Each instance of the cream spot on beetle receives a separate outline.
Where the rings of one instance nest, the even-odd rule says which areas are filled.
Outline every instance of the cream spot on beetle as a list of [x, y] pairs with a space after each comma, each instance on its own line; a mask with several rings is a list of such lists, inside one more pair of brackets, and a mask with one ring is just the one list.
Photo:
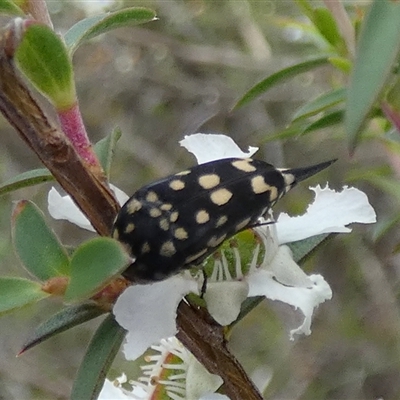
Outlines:
[[174, 234], [175, 238], [176, 238], [180, 240], [184, 240], [188, 238], [188, 234], [186, 230], [184, 228], [180, 227], [176, 229], [175, 228]]
[[232, 164], [235, 168], [244, 172], [252, 172], [256, 170], [256, 167], [251, 164], [252, 159], [243, 159], [241, 160], [237, 160], [232, 162]]
[[172, 204], [168, 203], [165, 203], [161, 205], [160, 208], [161, 210], [168, 211], [172, 209]]
[[177, 252], [174, 245], [172, 241], [167, 241], [163, 243], [160, 248], [160, 255], [161, 255], [165, 257], [170, 257]]
[[135, 227], [134, 223], [128, 223], [125, 228], [125, 233], [129, 234], [130, 233], [135, 229]]
[[205, 210], [201, 210], [197, 212], [195, 218], [197, 223], [202, 224], [203, 224], [209, 221], [210, 217], [209, 213]]
[[223, 216], [220, 216], [216, 224], [216, 227], [220, 227], [225, 224], [228, 220], [228, 217], [225, 215], [221, 215]]
[[272, 189], [272, 187], [268, 184], [265, 181], [264, 177], [262, 175], [258, 175], [251, 178], [251, 185], [252, 189], [255, 194], [259, 194], [264, 193]]
[[272, 207], [273, 203], [275, 203], [278, 198], [278, 191], [276, 187], [272, 186], [271, 188], [270, 195], [270, 202], [272, 203], [271, 205]]
[[158, 201], [158, 195], [153, 191], [149, 191], [146, 196], [146, 200], [150, 202], [154, 202]]
[[159, 222], [160, 228], [165, 231], [168, 231], [170, 226], [168, 220], [165, 218], [161, 218]]
[[220, 236], [214, 236], [207, 242], [207, 246], [212, 247], [216, 247], [222, 243], [225, 239], [226, 238], [226, 234], [224, 234]]
[[118, 240], [119, 238], [119, 232], [116, 228], [113, 232], [113, 235], [112, 235], [114, 239]]
[[224, 188], [223, 188], [215, 190], [211, 193], [210, 198], [213, 203], [217, 205], [221, 206], [225, 204], [232, 198], [233, 194], [228, 190]]
[[156, 208], [151, 208], [149, 212], [150, 216], [154, 218], [156, 218], [160, 216], [161, 216], [162, 213], [160, 209]]
[[179, 213], [176, 211], [175, 211], [171, 213], [169, 219], [171, 223], [172, 221], [172, 223], [176, 222], [179, 216]]
[[200, 186], [205, 189], [209, 189], [213, 188], [219, 184], [220, 182], [220, 177], [216, 174], [207, 174], [199, 177], [198, 180]]
[[286, 192], [288, 191], [295, 182], [295, 177], [292, 173], [286, 172], [290, 170], [286, 169], [277, 169], [282, 175], [283, 176], [286, 188], [285, 187]]
[[235, 226], [237, 227], [235, 228], [236, 232], [239, 232], [240, 231], [248, 225], [251, 220], [251, 218], [248, 218], [244, 220]]
[[189, 264], [191, 263], [202, 256], [207, 253], [208, 249], [204, 249], [191, 256], [186, 258], [185, 260], [185, 264]]
[[181, 190], [185, 187], [185, 183], [182, 180], [178, 179], [174, 179], [176, 180], [172, 180], [169, 184], [169, 187], [174, 190], [177, 191]]
[[189, 170], [185, 170], [183, 171], [182, 171], [178, 173], [174, 174], [177, 176], [183, 176], [191, 173], [191, 171]]
[[141, 209], [142, 205], [141, 202], [134, 198], [130, 200], [127, 205], [127, 210], [129, 214], [132, 214]]
[[144, 254], [150, 252], [150, 246], [148, 242], [146, 242], [142, 245], [141, 249], [141, 253]]

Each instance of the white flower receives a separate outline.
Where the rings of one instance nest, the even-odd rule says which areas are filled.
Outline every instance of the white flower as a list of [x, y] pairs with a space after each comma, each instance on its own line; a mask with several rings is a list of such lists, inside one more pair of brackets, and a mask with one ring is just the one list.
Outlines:
[[[250, 273], [243, 277], [240, 254], [236, 253], [236, 276], [231, 277], [226, 259], [222, 256], [213, 275], [209, 279], [205, 298], [211, 315], [221, 324], [226, 325], [234, 321], [239, 314], [242, 301], [249, 296], [263, 295], [270, 299], [283, 301], [302, 311], [304, 316], [303, 324], [290, 332], [290, 339], [297, 333], [309, 334], [312, 314], [315, 308], [321, 303], [331, 298], [332, 294], [330, 287], [320, 275], [307, 276], [293, 260], [289, 249], [279, 244], [288, 242], [292, 228], [289, 217], [285, 217], [276, 223], [255, 229], [266, 247], [265, 257], [260, 267], [256, 268], [257, 255], [253, 257]], [[141, 296], [132, 295], [139, 287], [133, 287], [124, 292], [119, 298], [114, 308], [114, 313], [118, 322], [134, 335], [134, 341], [129, 340], [130, 332], [124, 348], [126, 359], [135, 359], [147, 347], [154, 343], [156, 339], [153, 327], [157, 325], [158, 340], [176, 334], [175, 322], [170, 319], [176, 317], [176, 309], [161, 313], [159, 307], [165, 307], [165, 303], [173, 303], [169, 298], [163, 301], [161, 296], [171, 296], [169, 280], [141, 287]], [[306, 214], [294, 219], [301, 222], [302, 217], [307, 227], [307, 237], [330, 232], [350, 232], [344, 225], [352, 222], [369, 223], [375, 222], [375, 214], [363, 193], [353, 188], [346, 188], [339, 194], [328, 188], [322, 189], [318, 188], [312, 189], [316, 194], [315, 201]], [[181, 143], [198, 157], [200, 163], [223, 157], [243, 157], [243, 153], [237, 146], [233, 147], [231, 139], [223, 135], [211, 135], [197, 134], [185, 138]], [[189, 287], [196, 280], [187, 274], [172, 277], [174, 285], [184, 288]], [[141, 307], [137, 307], [136, 298], [142, 296], [142, 302], [146, 302], [144, 292], [158, 292], [157, 302], [152, 301], [153, 295], [149, 294], [146, 313], [141, 312]], [[176, 290], [173, 304], [178, 305], [182, 292]], [[143, 318], [147, 319], [146, 326], [151, 326], [150, 330], [142, 329], [138, 333], [138, 327], [143, 328]], [[292, 236], [296, 241], [306, 237], [297, 234]], [[197, 282], [200, 288], [202, 281], [199, 277]], [[296, 224], [296, 232], [301, 231]], [[325, 214], [321, 213], [324, 208]]]
[[[339, 193], [327, 188], [311, 188], [315, 194], [315, 200], [304, 215], [293, 218], [281, 213], [276, 223], [260, 226], [254, 230], [261, 239], [263, 245], [255, 244], [252, 259], [248, 261], [250, 268], [244, 265], [239, 250], [233, 246], [231, 250], [235, 259], [234, 274], [231, 270], [223, 250], [215, 260], [215, 267], [207, 285], [207, 290], [204, 297], [211, 315], [222, 325], [227, 325], [236, 320], [240, 310], [241, 303], [248, 297], [261, 295], [273, 300], [279, 300], [301, 310], [304, 315], [303, 324], [289, 332], [291, 340], [295, 334], [311, 334], [311, 321], [314, 310], [317, 306], [332, 297], [331, 289], [322, 276], [317, 274], [308, 276], [294, 261], [290, 249], [283, 244], [305, 239], [323, 233], [341, 232], [346, 233], [352, 230], [345, 226], [353, 222], [364, 223], [372, 223], [376, 221], [376, 216], [365, 194], [354, 188], [345, 188]], [[184, 296], [190, 292], [198, 294], [202, 283], [201, 273], [195, 278], [186, 272], [163, 281], [148, 285], [130, 287], [118, 298], [113, 311], [119, 324], [128, 330], [127, 338], [124, 348], [125, 357], [129, 360], [137, 359], [148, 348], [166, 338], [173, 337], [177, 332], [175, 323], [177, 306]], [[256, 148], [249, 148], [249, 153], [243, 153], [230, 138], [223, 135], [196, 134], [185, 138], [180, 143], [196, 156], [199, 163], [230, 157], [248, 157], [255, 153]], [[54, 195], [49, 194], [49, 208], [57, 209], [58, 215], [54, 218], [63, 218], [71, 220], [70, 211], [64, 213], [62, 204], [50, 204]], [[110, 389], [108, 382], [104, 390]], [[263, 253], [262, 262], [258, 259]], [[80, 221], [79, 226], [86, 225]], [[77, 220], [75, 215], [73, 222]]]
[[[132, 386], [132, 391], [121, 388], [121, 384], [127, 381], [125, 374], [113, 382], [106, 380], [98, 399], [105, 400], [128, 399], [150, 399], [156, 392], [159, 399], [166, 395], [173, 400], [197, 399], [202, 400], [212, 399], [211, 395], [220, 387], [223, 382], [219, 376], [209, 373], [195, 358], [175, 337], [166, 339], [162, 339], [158, 345], [151, 346], [151, 349], [157, 353], [145, 357], [147, 364], [141, 367], [142, 371], [142, 376], [137, 380], [127, 382]], [[220, 395], [214, 399], [229, 400], [226, 396]]]

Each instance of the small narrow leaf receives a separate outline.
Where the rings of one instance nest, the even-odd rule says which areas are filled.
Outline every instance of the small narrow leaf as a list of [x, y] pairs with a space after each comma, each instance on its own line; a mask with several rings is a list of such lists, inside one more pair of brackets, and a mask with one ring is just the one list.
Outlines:
[[350, 151], [353, 152], [359, 140], [361, 129], [368, 115], [378, 98], [389, 76], [392, 67], [398, 56], [400, 45], [400, 3], [387, 0], [374, 0], [364, 21], [359, 40], [354, 67], [348, 91], [345, 121]]
[[309, 1], [307, 0], [295, 0], [296, 3], [303, 13], [311, 19], [313, 18], [313, 11], [314, 11]]
[[59, 110], [70, 108], [76, 101], [75, 87], [71, 62], [64, 44], [58, 35], [51, 29], [44, 25], [35, 23], [28, 26], [18, 47], [15, 56], [19, 67], [37, 89], [43, 93], [55, 106]]
[[111, 313], [99, 327], [92, 339], [83, 360], [81, 364], [74, 382], [70, 399], [73, 400], [96, 400], [102, 388], [107, 373], [120, 347], [125, 336], [126, 332], [115, 320]]
[[343, 73], [348, 74], [350, 73], [353, 65], [351, 60], [348, 59], [343, 57], [329, 57], [329, 61], [331, 65], [343, 72]]
[[94, 145], [94, 149], [105, 172], [108, 178], [110, 173], [111, 165], [116, 145], [121, 136], [121, 131], [119, 128], [115, 128], [111, 133], [111, 134], [102, 139]]
[[328, 64], [328, 57], [321, 57], [315, 59], [309, 60], [292, 66], [281, 70], [271, 75], [254, 86], [237, 102], [233, 109], [237, 109], [248, 103], [263, 94], [274, 86], [292, 77], [308, 71], [323, 65]]
[[392, 213], [384, 218], [380, 218], [375, 225], [372, 232], [372, 240], [376, 242], [384, 238], [384, 236], [389, 234], [391, 230], [397, 228], [400, 221], [400, 213], [396, 212], [397, 213]]
[[288, 244], [293, 254], [294, 261], [298, 263], [306, 257], [311, 253], [332, 234], [321, 234], [316, 236], [315, 236], [299, 241], [293, 242]]
[[0, 314], [2, 314], [38, 301], [49, 296], [49, 295], [41, 290], [41, 284], [26, 279], [9, 277], [0, 277]]
[[39, 184], [45, 182], [50, 181], [55, 179], [51, 174], [47, 168], [41, 168], [25, 172], [18, 175], [1, 184], [0, 187], [0, 196], [19, 189]]
[[70, 282], [65, 294], [65, 301], [78, 301], [89, 297], [100, 290], [104, 286], [114, 277], [122, 272], [131, 263], [130, 258], [120, 243], [113, 239], [104, 237], [100, 237], [86, 242], [77, 248], [72, 257], [71, 262], [71, 275]]
[[56, 335], [99, 316], [106, 312], [93, 303], [84, 303], [64, 308], [59, 312], [51, 317], [36, 328], [32, 334], [22, 347], [19, 355], [50, 338]]
[[14, 247], [25, 268], [32, 274], [42, 281], [55, 277], [69, 274], [69, 259], [66, 251], [59, 241], [56, 235], [46, 224], [43, 214], [34, 203], [24, 200], [18, 202], [14, 209], [12, 217], [12, 234]]
[[156, 15], [154, 11], [146, 8], [138, 8], [129, 8], [107, 14], [92, 17], [82, 20], [70, 28], [68, 32], [65, 34], [64, 39], [70, 52], [71, 56], [82, 43], [99, 35], [117, 28], [136, 25], [152, 21], [156, 19]]
[[338, 110], [325, 115], [316, 121], [308, 125], [301, 133], [302, 135], [308, 133], [321, 129], [336, 125], [342, 122], [344, 118], [344, 111], [342, 110]]
[[310, 117], [338, 104], [345, 101], [346, 97], [346, 88], [340, 88], [324, 93], [313, 100], [306, 104], [297, 111], [293, 117], [293, 120], [301, 119]]
[[277, 140], [283, 140], [298, 137], [310, 123], [306, 120], [296, 120], [291, 124], [287, 127], [282, 130], [272, 133], [267, 133], [263, 138], [263, 142], [265, 143]]
[[0, 14], [12, 15], [19, 16], [23, 16], [24, 14], [22, 10], [15, 4], [15, 2], [8, 0], [0, 0]]
[[317, 8], [313, 10], [313, 15], [312, 20], [314, 24], [318, 30], [328, 43], [340, 50], [340, 47], [344, 45], [343, 40], [338, 30], [336, 22], [331, 13], [328, 9], [324, 8]]

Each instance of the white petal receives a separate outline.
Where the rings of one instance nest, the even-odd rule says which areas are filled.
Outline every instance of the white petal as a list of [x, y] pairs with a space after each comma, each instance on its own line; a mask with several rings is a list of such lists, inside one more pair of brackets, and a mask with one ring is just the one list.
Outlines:
[[176, 316], [176, 310], [183, 296], [190, 292], [198, 293], [197, 283], [192, 279], [183, 278], [182, 276], [175, 276], [164, 281], [155, 283], [150, 285], [139, 285], [128, 288], [118, 299], [113, 310], [115, 316], [118, 323], [128, 331], [124, 348], [125, 357], [129, 360], [133, 360], [139, 357], [147, 348], [161, 340], [175, 335], [177, 331], [175, 322]]
[[252, 156], [259, 148], [249, 146], [248, 153], [242, 151], [231, 138], [225, 135], [217, 134], [208, 134], [198, 133], [192, 135], [186, 136], [180, 142], [181, 146], [185, 147], [190, 152], [195, 155], [198, 164], [202, 164], [208, 162], [216, 160], [234, 157], [241, 158], [247, 158]]
[[186, 380], [186, 399], [198, 399], [202, 396], [208, 393], [213, 393], [222, 385], [223, 381], [221, 377], [217, 375], [209, 373], [204, 366], [197, 361], [193, 356], [191, 356], [187, 371]]
[[270, 265], [260, 267], [271, 271], [275, 279], [280, 283], [287, 286], [304, 287], [310, 287], [313, 285], [308, 276], [295, 262], [293, 259], [292, 253], [289, 247], [284, 245], [279, 247], [277, 252]]
[[247, 298], [248, 292], [248, 285], [246, 281], [224, 281], [222, 282], [211, 282], [207, 284], [207, 289], [204, 295], [204, 299], [207, 304], [207, 309], [214, 319], [220, 324], [224, 326], [228, 325], [237, 319], [240, 312], [242, 302]]
[[130, 396], [126, 395], [120, 388], [114, 385], [115, 384], [107, 379], [106, 379], [103, 386], [98, 398], [100, 400], [117, 400], [121, 399], [125, 400], [130, 398]]
[[290, 332], [290, 339], [293, 340], [293, 335], [303, 333], [307, 335], [311, 334], [310, 326], [314, 308], [325, 301], [332, 298], [332, 292], [330, 287], [321, 275], [312, 275], [308, 277], [314, 285], [310, 288], [298, 287], [289, 287], [281, 284], [275, 280], [273, 274], [267, 271], [260, 269], [248, 277], [249, 287], [249, 296], [254, 296], [263, 295], [272, 300], [278, 300], [300, 309], [305, 316], [303, 324]]
[[124, 192], [117, 187], [112, 184], [109, 184], [110, 189], [112, 190], [118, 202], [121, 206], [124, 205], [129, 198], [129, 196]]
[[270, 366], [263, 364], [261, 364], [253, 370], [250, 377], [253, 382], [261, 393], [264, 393], [272, 379], [274, 370]]
[[125, 373], [120, 377], [113, 382], [107, 379], [105, 381], [102, 389], [99, 395], [98, 400], [120, 400], [133, 399], [131, 398], [137, 399], [141, 399], [145, 400], [149, 398], [149, 394], [145, 390], [140, 387], [135, 387], [133, 391], [129, 391], [124, 389], [119, 385], [127, 381]]
[[278, 233], [278, 239], [280, 244], [289, 243], [300, 240], [323, 233], [346, 233], [352, 230], [345, 226], [353, 222], [364, 223], [372, 223], [376, 222], [376, 215], [365, 194], [356, 188], [352, 188], [344, 187], [342, 192], [338, 193], [328, 187], [322, 189], [319, 185], [315, 188], [309, 188], [315, 192], [315, 200], [308, 208], [304, 215], [296, 217], [290, 217], [284, 213], [279, 216], [276, 226]]
[[82, 212], [75, 204], [71, 197], [68, 195], [62, 196], [53, 186], [48, 193], [48, 210], [50, 214], [54, 219], [61, 220], [67, 220], [72, 223], [82, 228], [90, 231], [95, 232], [95, 230], [88, 220]]
[[[84, 229], [95, 232], [95, 230], [87, 218], [77, 206], [69, 195], [62, 196], [53, 186], [48, 193], [48, 210], [52, 218], [59, 220], [66, 220]], [[125, 193], [115, 186], [110, 184], [110, 188], [114, 193], [120, 205], [122, 205], [130, 198]]]

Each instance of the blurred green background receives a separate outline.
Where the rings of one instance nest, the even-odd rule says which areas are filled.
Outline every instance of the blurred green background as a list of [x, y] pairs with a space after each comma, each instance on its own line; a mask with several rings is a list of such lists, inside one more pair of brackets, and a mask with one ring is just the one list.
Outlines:
[[[344, 85], [343, 76], [330, 67], [324, 67], [289, 80], [237, 111], [231, 112], [232, 105], [253, 85], [271, 73], [326, 51], [326, 45], [310, 32], [299, 30], [293, 22], [307, 23], [293, 1], [164, 0], [160, 1], [125, 1], [124, 6], [145, 6], [156, 10], [159, 20], [139, 27], [119, 29], [91, 41], [78, 50], [74, 57], [75, 74], [82, 112], [92, 141], [97, 142], [118, 125], [123, 131], [112, 170], [111, 181], [129, 194], [150, 181], [193, 165], [196, 161], [177, 143], [184, 135], [199, 132], [228, 134], [244, 149], [251, 145], [260, 147], [257, 157], [280, 167], [304, 166], [337, 157], [339, 161], [332, 167], [298, 187], [281, 201], [277, 208], [292, 213], [301, 213], [313, 197], [307, 185], [328, 182], [335, 190], [350, 183], [366, 192], [378, 215], [378, 221], [392, 221], [398, 218], [397, 201], [391, 194], [371, 186], [357, 177], [381, 168], [388, 169], [390, 155], [370, 125], [368, 134], [351, 159], [348, 154], [345, 133], [342, 126], [284, 140], [269, 141], [268, 137], [284, 128], [299, 107], [326, 90]], [[271, 399], [400, 399], [400, 316], [398, 303], [400, 263], [397, 251], [400, 231], [396, 225], [379, 236], [377, 226], [355, 226], [352, 233], [339, 235], [326, 242], [303, 267], [307, 272], [321, 273], [330, 284], [334, 294], [332, 301], [321, 305], [313, 322], [311, 336], [289, 341], [288, 332], [302, 319], [289, 306], [266, 300], [234, 329], [230, 343], [232, 349], [254, 380], [271, 379], [264, 397]], [[91, 334], [100, 321], [93, 321], [62, 334], [35, 348], [19, 358], [14, 358], [32, 329], [62, 306], [56, 301], [46, 301], [0, 319], [0, 399], [67, 399], [74, 376]], [[44, 184], [0, 197], [0, 266], [2, 275], [26, 276], [12, 250], [10, 234], [10, 216], [14, 199], [32, 199], [46, 212], [46, 197], [51, 184]], [[40, 167], [40, 163], [1, 116], [0, 181], [4, 181], [24, 171]], [[51, 0], [48, 5], [56, 29], [64, 33], [72, 25], [89, 13], [98, 2], [59, 1]], [[52, 225], [65, 244], [76, 245], [90, 235], [67, 223], [52, 220]]]

